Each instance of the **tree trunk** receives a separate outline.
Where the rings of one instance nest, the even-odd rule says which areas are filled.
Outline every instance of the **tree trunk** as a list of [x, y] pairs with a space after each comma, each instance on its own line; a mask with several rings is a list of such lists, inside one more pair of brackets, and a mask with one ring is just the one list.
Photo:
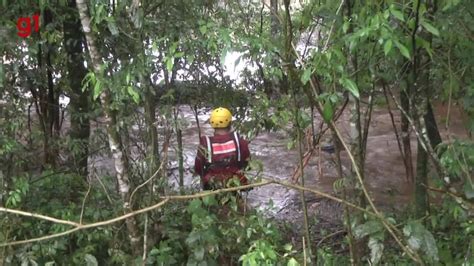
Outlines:
[[179, 109], [176, 107], [174, 111], [174, 122], [176, 134], [177, 143], [178, 147], [177, 152], [178, 167], [179, 179], [179, 187], [182, 194], [184, 191], [184, 165], [183, 150], [183, 146], [182, 131], [181, 129], [178, 121], [179, 117]]
[[[351, 93], [349, 95], [349, 101], [351, 105], [350, 126], [350, 152], [354, 157], [355, 165], [352, 165], [351, 177], [356, 177], [356, 167], [361, 175], [361, 179], [364, 180], [364, 152], [365, 148], [361, 145], [367, 141], [362, 139], [366, 134], [362, 133], [360, 100]], [[367, 246], [367, 239], [353, 239], [351, 254], [351, 261], [352, 265], [359, 265], [364, 251], [363, 247]], [[359, 86], [358, 71], [358, 58], [357, 53], [351, 53], [348, 51], [345, 52], [350, 60], [351, 69], [355, 74], [355, 83]], [[366, 203], [365, 196], [362, 190], [354, 186], [355, 196], [352, 200], [349, 196], [348, 201], [355, 200], [360, 207], [365, 207]], [[349, 0], [345, 2], [346, 16], [349, 20], [352, 16], [355, 1]], [[353, 33], [353, 23], [349, 23], [348, 33]], [[364, 220], [359, 213], [355, 213], [355, 217], [360, 217], [362, 221]], [[348, 227], [349, 229], [352, 225], [348, 223]], [[360, 219], [354, 218], [356, 221]]]
[[427, 91], [429, 84], [429, 68], [420, 69], [419, 66], [424, 54], [421, 50], [419, 52], [416, 42], [416, 35], [419, 27], [420, 5], [420, 0], [414, 7], [415, 22], [411, 40], [413, 55], [411, 76], [410, 81], [411, 90], [414, 92], [413, 101], [412, 115], [414, 119], [417, 130], [422, 134], [421, 139], [419, 138], [417, 142], [417, 160], [415, 182], [415, 212], [417, 218], [421, 218], [429, 212], [429, 202], [427, 190], [428, 180], [428, 152], [424, 149], [429, 144], [427, 140], [429, 139], [425, 119], [428, 114], [429, 98]]
[[[41, 71], [41, 76], [46, 75], [46, 81], [42, 80], [39, 86], [39, 90], [31, 89], [31, 91], [36, 102], [36, 109], [43, 134], [43, 142], [44, 164], [54, 167], [56, 164], [58, 150], [54, 146], [54, 141], [59, 135], [59, 95], [54, 86], [51, 59], [51, 45], [49, 41], [46, 41], [45, 44], [38, 44], [38, 54], [37, 52], [39, 70]], [[52, 22], [52, 12], [47, 8], [44, 12], [44, 25], [46, 26]]]
[[[293, 51], [292, 40], [293, 42], [293, 34], [291, 17], [290, 12], [290, 0], [284, 0], [285, 12], [285, 24], [284, 29], [285, 49], [284, 58], [288, 65], [286, 69], [287, 74], [288, 90], [292, 95], [294, 102], [294, 115], [297, 137], [299, 153], [299, 158], [301, 173], [301, 186], [304, 186], [304, 165], [303, 160], [302, 139], [302, 133], [304, 132], [299, 123], [299, 111], [298, 100], [295, 95], [298, 95], [297, 90], [301, 87], [296, 85], [299, 81], [299, 79], [295, 73], [295, 55]], [[307, 207], [304, 190], [300, 194], [302, 204], [303, 212], [304, 233], [305, 235], [304, 241], [306, 242], [306, 247], [308, 250], [308, 255], [312, 264], [314, 260], [311, 244], [311, 239], [309, 227]]]
[[156, 110], [155, 112], [156, 105], [155, 96], [151, 92], [151, 87], [146, 89], [144, 102], [145, 108], [145, 119], [147, 127], [147, 155], [148, 167], [149, 171], [148, 172], [150, 176], [154, 174], [158, 167], [160, 163], [159, 153], [158, 138], [157, 140], [158, 134], [157, 129], [155, 124], [156, 120]]
[[[59, 136], [59, 93], [55, 87], [53, 81], [53, 73], [52, 69], [51, 56], [52, 44], [48, 42], [46, 44], [46, 63], [47, 85], [47, 118], [47, 132], [50, 141], [49, 146], [49, 153], [47, 156], [48, 163], [55, 167], [58, 153], [58, 150], [54, 142]], [[44, 13], [44, 17], [45, 25], [48, 25], [53, 20], [51, 11], [47, 9]]]
[[[123, 152], [122, 144], [117, 129], [116, 113], [111, 108], [112, 101], [109, 88], [103, 88], [100, 96], [100, 100], [104, 110], [105, 119], [110, 149], [114, 159], [117, 180], [119, 193], [123, 201], [123, 208], [124, 212], [130, 212], [132, 209], [129, 202], [131, 189], [128, 172], [128, 163], [126, 157]], [[102, 58], [99, 53], [91, 27], [91, 22], [85, 1], [86, 0], [76, 0], [77, 7], [79, 12], [81, 22], [88, 46], [92, 66], [94, 71], [97, 76], [100, 75], [102, 62]], [[129, 235], [132, 253], [137, 256], [141, 254], [140, 235], [135, 217], [130, 217], [126, 219], [126, 224]]]
[[[347, 229], [348, 235], [347, 233], [347, 238], [349, 246], [350, 258], [351, 265], [356, 265], [360, 262], [357, 255], [356, 244], [355, 246], [356, 241], [353, 234], [352, 230], [351, 213], [347, 205], [344, 205], [344, 224]], [[341, 152], [341, 145], [338, 138], [336, 133], [331, 129], [332, 133], [335, 151], [334, 158], [335, 156], [336, 168], [339, 179], [344, 179], [343, 192], [343, 200], [348, 201], [347, 194], [347, 185], [351, 182], [343, 175], [342, 163], [340, 154]]]
[[[435, 165], [436, 163], [437, 155], [433, 153], [433, 149], [442, 142], [438, 129], [430, 101], [431, 95], [430, 89], [432, 88], [430, 77], [430, 64], [431, 58], [424, 49], [417, 50], [416, 40], [416, 36], [419, 25], [420, 2], [417, 2], [414, 8], [415, 18], [415, 26], [413, 30], [412, 37], [413, 62], [412, 65], [412, 88], [415, 93], [414, 97], [414, 102], [415, 110], [413, 111], [414, 121], [417, 129], [421, 135], [421, 139], [418, 139], [417, 158], [417, 170], [415, 182], [415, 196], [416, 216], [419, 218], [424, 217], [430, 210], [429, 198], [427, 190], [428, 182], [428, 159], [429, 153], [432, 153]], [[432, 1], [427, 1], [427, 10], [431, 18], [436, 10], [436, 4]], [[432, 35], [422, 31], [420, 35], [431, 43]], [[424, 58], [426, 63], [419, 64]], [[427, 67], [420, 68], [420, 64]]]
[[[429, 203], [427, 190], [426, 186], [428, 185], [428, 177], [427, 179], [428, 171], [428, 153], [421, 144], [419, 139], [418, 141], [417, 150], [417, 165], [415, 181], [415, 195], [416, 217], [420, 218], [427, 214], [429, 207]], [[420, 129], [424, 131], [427, 129], [426, 128]]]
[[[279, 0], [271, 0], [270, 4], [271, 32], [272, 40], [274, 43], [278, 42], [280, 29], [280, 24], [278, 18], [278, 10]], [[280, 84], [277, 78], [270, 77], [270, 82], [264, 85], [265, 90], [265, 94], [270, 98], [279, 94], [279, 90]], [[272, 61], [272, 67], [278, 67], [279, 62], [277, 57], [275, 56]], [[263, 67], [259, 64], [258, 64], [260, 71], [261, 69], [261, 74], [264, 79], [264, 83], [266, 80], [264, 77]]]
[[74, 0], [68, 0], [68, 17], [64, 22], [64, 37], [65, 49], [67, 53], [67, 65], [69, 85], [71, 90], [70, 97], [70, 110], [71, 124], [70, 135], [72, 140], [79, 145], [80, 148], [72, 154], [72, 163], [76, 171], [82, 176], [87, 177], [88, 173], [87, 165], [89, 148], [90, 125], [88, 115], [90, 107], [89, 98], [89, 90], [82, 91], [82, 81], [86, 75], [87, 71], [83, 63], [84, 59], [82, 52], [84, 41], [84, 35], [80, 29], [81, 25], [76, 9], [76, 4]]
[[[408, 182], [413, 182], [413, 167], [411, 147], [410, 139], [409, 122], [408, 118], [401, 114], [401, 136], [403, 149], [404, 157], [406, 168], [406, 174]], [[400, 95], [400, 103], [403, 110], [408, 114], [410, 113], [410, 106], [409, 101], [411, 93], [410, 87], [407, 81], [407, 86], [405, 90], [401, 90]]]
[[273, 37], [274, 40], [276, 40], [277, 35], [279, 31], [279, 23], [280, 25], [278, 18], [278, 0], [270, 0], [270, 4], [271, 10], [270, 9], [271, 15], [270, 13], [271, 19], [271, 33]]
[[424, 118], [426, 124], [426, 128], [428, 136], [430, 143], [434, 150], [442, 141], [441, 135], [440, 135], [436, 121], [431, 103], [428, 98], [427, 109], [427, 110], [426, 114]]

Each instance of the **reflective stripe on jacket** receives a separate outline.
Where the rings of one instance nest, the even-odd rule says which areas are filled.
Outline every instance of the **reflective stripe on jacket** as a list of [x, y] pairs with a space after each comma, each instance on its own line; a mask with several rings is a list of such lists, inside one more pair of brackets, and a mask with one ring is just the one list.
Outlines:
[[248, 147], [248, 142], [241, 138], [237, 132], [231, 132], [228, 134], [223, 135], [207, 136], [201, 137], [197, 155], [195, 162], [195, 172], [200, 175], [203, 184], [205, 184], [212, 180], [213, 181], [225, 181], [234, 176], [239, 177], [241, 184], [247, 184], [248, 182], [245, 176], [240, 172], [247, 166], [250, 155]]

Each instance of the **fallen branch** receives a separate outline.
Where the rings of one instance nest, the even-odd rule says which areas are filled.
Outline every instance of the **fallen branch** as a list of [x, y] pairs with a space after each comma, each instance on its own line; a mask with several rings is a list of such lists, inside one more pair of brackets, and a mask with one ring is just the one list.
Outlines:
[[126, 214], [112, 219], [94, 223], [88, 224], [79, 224], [74, 222], [62, 220], [46, 216], [20, 211], [4, 208], [0, 208], [0, 212], [1, 211], [18, 214], [25, 216], [29, 216], [55, 222], [57, 223], [73, 225], [75, 226], [75, 228], [62, 232], [54, 234], [36, 238], [25, 240], [1, 243], [0, 247], [17, 245], [41, 241], [59, 237], [67, 235], [80, 230], [88, 229], [111, 224], [118, 222], [123, 220], [137, 215], [143, 213], [156, 209], [162, 206], [167, 203], [170, 199], [166, 199], [154, 205], [135, 211]]
[[3, 212], [15, 214], [28, 217], [31, 217], [43, 220], [49, 221], [54, 223], [61, 224], [76, 226], [80, 226], [80, 223], [78, 223], [66, 220], [56, 218], [39, 214], [35, 213], [18, 210], [2, 207], [0, 207], [0, 212]]

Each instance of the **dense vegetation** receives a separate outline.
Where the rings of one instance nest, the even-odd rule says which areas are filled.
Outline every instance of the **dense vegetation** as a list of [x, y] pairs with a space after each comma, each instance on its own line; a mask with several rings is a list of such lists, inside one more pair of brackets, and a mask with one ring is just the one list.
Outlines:
[[[474, 265], [474, 144], [472, 138], [474, 120], [474, 0], [357, 0], [255, 1], [181, 0], [139, 1], [66, 0], [16, 1], [5, 0], [0, 3], [0, 206], [0, 265], [107, 265], [111, 264], [190, 265], [292, 265], [387, 264]], [[233, 193], [201, 193], [191, 186], [184, 187], [183, 132], [186, 121], [179, 115], [179, 106], [188, 105], [198, 115], [198, 111], [223, 105], [234, 111], [236, 119], [234, 126], [251, 139], [268, 130], [288, 132], [288, 147], [299, 151], [299, 165], [295, 177], [279, 184], [300, 190], [304, 215], [297, 245], [291, 244], [291, 233], [284, 225], [272, 221], [261, 211], [249, 209], [243, 214]], [[384, 213], [374, 204], [364, 180], [369, 128], [374, 108], [386, 108], [391, 116], [408, 182], [413, 184], [413, 203], [400, 213]], [[308, 227], [310, 221], [305, 198], [310, 192], [344, 203], [343, 236], [336, 245], [318, 245]], [[305, 189], [305, 166], [320, 144], [323, 133], [333, 138], [338, 175], [335, 185], [336, 197]], [[456, 107], [465, 117], [466, 136], [455, 136], [450, 131], [451, 113]], [[225, 57], [232, 53], [240, 55], [234, 64], [246, 66], [237, 80], [226, 75]], [[258, 161], [251, 161], [254, 187], [271, 183]], [[350, 112], [351, 137], [342, 137], [338, 120], [342, 112]], [[102, 174], [97, 158], [113, 157], [113, 175]], [[171, 160], [178, 163], [179, 190], [174, 189], [169, 178]], [[434, 102], [441, 102], [448, 107], [447, 117], [435, 121]], [[24, 25], [17, 26], [18, 19], [39, 14], [39, 26], [32, 18], [30, 30]], [[342, 170], [341, 152], [350, 157], [350, 175]], [[400, 122], [393, 119], [400, 112]], [[168, 156], [173, 149], [178, 156]]]

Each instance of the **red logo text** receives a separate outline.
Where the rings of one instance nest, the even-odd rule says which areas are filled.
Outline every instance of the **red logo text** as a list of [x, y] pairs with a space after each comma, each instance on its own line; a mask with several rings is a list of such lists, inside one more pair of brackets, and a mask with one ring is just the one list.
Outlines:
[[[17, 28], [18, 30], [17, 35], [20, 37], [25, 38], [31, 35], [32, 31], [32, 22], [30, 17], [20, 17], [17, 22]], [[34, 23], [34, 31], [37, 32], [39, 31], [39, 26], [40, 28], [39, 20], [40, 16], [39, 14], [35, 14], [31, 17]]]

